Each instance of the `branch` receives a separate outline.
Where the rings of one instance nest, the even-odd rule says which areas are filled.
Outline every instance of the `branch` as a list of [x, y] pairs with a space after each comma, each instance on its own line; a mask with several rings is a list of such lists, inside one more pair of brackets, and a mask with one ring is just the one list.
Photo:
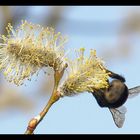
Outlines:
[[25, 134], [33, 134], [34, 131], [38, 125], [43, 119], [49, 110], [52, 105], [57, 101], [58, 101], [61, 96], [59, 92], [57, 90], [58, 85], [63, 75], [65, 68], [66, 70], [67, 65], [67, 63], [61, 72], [60, 72], [56, 70], [54, 74], [54, 79], [55, 81], [53, 91], [51, 96], [47, 104], [44, 108], [39, 114], [39, 115], [31, 119], [28, 124], [27, 131], [26, 129]]

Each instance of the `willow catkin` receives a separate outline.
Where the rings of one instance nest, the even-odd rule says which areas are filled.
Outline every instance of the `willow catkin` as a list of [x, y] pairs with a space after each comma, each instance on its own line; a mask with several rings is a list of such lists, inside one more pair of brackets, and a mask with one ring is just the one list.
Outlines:
[[84, 48], [81, 48], [78, 52], [78, 58], [75, 59], [71, 61], [69, 59], [69, 73], [66, 80], [62, 83], [61, 84], [58, 89], [62, 96], [69, 96], [78, 95], [76, 94], [88, 91], [86, 92], [94, 92], [94, 91], [102, 88], [106, 88], [108, 87], [108, 83], [107, 80], [109, 77], [109, 73], [104, 70], [104, 68], [103, 61], [100, 59], [96, 57], [96, 52], [95, 50], [91, 50], [90, 52], [90, 56], [87, 58], [84, 57]]
[[0, 52], [0, 69], [4, 74], [6, 78], [9, 82], [13, 82], [17, 85], [18, 85], [22, 84], [24, 79], [30, 78], [31, 76], [42, 68], [45, 67], [51, 67], [55, 70], [61, 71], [62, 70], [64, 65], [65, 65], [65, 55], [64, 44], [66, 40], [66, 38], [62, 37], [60, 33], [55, 33], [55, 30], [52, 28], [46, 27], [48, 28], [44, 28], [39, 25], [34, 25], [36, 24], [29, 23], [26, 21], [22, 21], [22, 23], [15, 31], [9, 22], [7, 29], [8, 34], [7, 36], [1, 35]]

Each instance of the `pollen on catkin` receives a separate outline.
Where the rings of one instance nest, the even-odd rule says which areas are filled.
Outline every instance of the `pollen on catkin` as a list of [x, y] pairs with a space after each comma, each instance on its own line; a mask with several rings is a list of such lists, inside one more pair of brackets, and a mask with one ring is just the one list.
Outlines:
[[70, 61], [69, 59], [68, 64], [70, 66], [69, 73], [65, 81], [62, 82], [58, 89], [62, 96], [69, 96], [78, 95], [76, 94], [88, 91], [86, 92], [94, 92], [94, 91], [102, 88], [106, 88], [108, 87], [108, 83], [107, 80], [109, 77], [108, 73], [104, 70], [105, 66], [104, 68], [103, 62], [101, 59], [97, 58], [95, 49], [90, 51], [90, 55], [88, 58], [84, 57], [84, 48], [81, 48], [78, 52], [77, 50], [78, 57], [75, 59]]
[[13, 28], [10, 23], [9, 23], [7, 27], [6, 27], [8, 35], [7, 36], [3, 35], [0, 36], [1, 41], [0, 46], [0, 69], [3, 73], [8, 81], [11, 82], [16, 83], [14, 84], [19, 85], [23, 83], [24, 79], [30, 78], [31, 76], [42, 68], [45, 67], [51, 67], [55, 70], [61, 71], [61, 70], [65, 64], [65, 55], [64, 44], [66, 40], [66, 38], [62, 36], [60, 32], [56, 33], [54, 29], [50, 27], [45, 28], [35, 24], [29, 23], [26, 21], [22, 21], [21, 25], [15, 30]]

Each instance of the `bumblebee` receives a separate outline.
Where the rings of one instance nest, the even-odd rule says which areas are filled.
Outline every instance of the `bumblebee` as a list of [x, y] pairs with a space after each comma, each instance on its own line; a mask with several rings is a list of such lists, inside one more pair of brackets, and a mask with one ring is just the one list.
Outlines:
[[103, 107], [109, 108], [110, 111], [112, 115], [114, 121], [117, 127], [120, 128], [122, 127], [125, 120], [126, 107], [122, 105], [127, 101], [127, 100], [129, 97], [133, 97], [139, 93], [140, 93], [140, 86], [135, 87], [130, 89], [129, 90], [126, 84], [125, 85], [125, 81], [126, 81], [124, 77], [120, 75], [106, 69], [106, 71], [110, 73], [109, 77], [110, 76], [113, 80], [111, 82], [107, 81], [109, 85], [110, 86], [106, 89], [101, 89], [92, 93], [92, 94], [95, 98], [100, 107], [105, 108]]

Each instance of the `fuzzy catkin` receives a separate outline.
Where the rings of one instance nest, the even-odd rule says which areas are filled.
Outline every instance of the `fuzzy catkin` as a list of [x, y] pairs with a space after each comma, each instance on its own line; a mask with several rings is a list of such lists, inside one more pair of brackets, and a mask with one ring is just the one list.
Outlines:
[[29, 23], [26, 21], [22, 21], [22, 23], [15, 31], [13, 28], [10, 23], [6, 29], [7, 29], [8, 34], [7, 36], [1, 35], [0, 52], [0, 69], [4, 74], [7, 80], [16, 84], [17, 85], [19, 85], [23, 83], [24, 79], [30, 78], [31, 76], [42, 68], [45, 67], [51, 67], [55, 70], [61, 71], [62, 70], [64, 65], [65, 65], [65, 55], [64, 44], [66, 40], [60, 33], [61, 32], [55, 33], [55, 29], [49, 27], [45, 28], [41, 27], [40, 25], [36, 25], [31, 23]]
[[90, 56], [87, 58], [84, 57], [84, 48], [81, 48], [78, 52], [78, 58], [75, 59], [71, 61], [69, 59], [69, 63], [68, 63], [70, 67], [68, 76], [66, 80], [62, 83], [61, 84], [58, 89], [62, 96], [71, 96], [76, 95], [83, 92], [94, 92], [94, 91], [102, 88], [106, 88], [108, 87], [108, 83], [107, 80], [109, 77], [109, 73], [105, 71], [103, 63], [104, 62], [100, 60], [102, 59], [97, 58], [95, 49], [90, 51]]

